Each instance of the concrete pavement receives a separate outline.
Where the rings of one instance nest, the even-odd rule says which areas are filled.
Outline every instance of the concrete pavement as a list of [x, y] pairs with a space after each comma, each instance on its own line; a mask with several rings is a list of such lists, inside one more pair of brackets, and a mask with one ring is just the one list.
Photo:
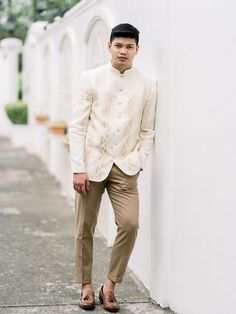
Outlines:
[[[74, 221], [73, 204], [62, 195], [60, 185], [53, 176], [49, 174], [44, 164], [34, 155], [28, 153], [24, 150], [13, 148], [7, 138], [0, 138], [0, 314], [27, 314], [31, 313], [54, 314], [66, 313], [70, 314], [79, 313], [87, 313], [77, 306], [75, 302], [79, 293], [79, 285], [73, 282], [74, 270], [73, 235]], [[117, 286], [117, 298], [121, 306], [120, 313], [132, 313], [141, 314], [145, 313], [158, 314], [170, 314], [168, 310], [164, 310], [151, 302], [148, 292], [132, 272], [128, 269], [123, 283]], [[97, 295], [101, 284], [105, 279], [110, 251], [106, 246], [102, 237], [97, 233], [95, 238], [94, 265], [94, 287]], [[100, 305], [97, 298], [97, 306], [93, 313], [107, 313]]]

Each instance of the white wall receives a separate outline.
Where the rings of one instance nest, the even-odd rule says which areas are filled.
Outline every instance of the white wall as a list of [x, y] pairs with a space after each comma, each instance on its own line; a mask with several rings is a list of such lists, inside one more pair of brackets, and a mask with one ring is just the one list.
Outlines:
[[15, 102], [18, 98], [18, 56], [21, 51], [22, 43], [19, 39], [13, 38], [7, 38], [0, 41], [0, 114], [1, 118], [0, 129], [0, 134], [5, 136], [9, 135], [11, 128], [11, 123], [8, 118], [5, 112], [4, 106], [8, 103]]
[[[73, 66], [72, 75], [72, 93], [74, 98], [80, 71], [108, 61], [105, 44], [109, 36], [110, 28], [121, 22], [131, 22], [140, 29], [140, 50], [136, 60], [136, 66], [158, 78], [159, 90], [157, 118], [157, 134], [153, 153], [144, 172], [140, 176], [139, 182], [140, 198], [140, 228], [137, 243], [129, 265], [150, 290], [151, 296], [163, 306], [169, 306], [179, 314], [234, 314], [236, 303], [234, 295], [236, 278], [236, 254], [234, 248], [236, 233], [234, 226], [236, 218], [235, 209], [236, 200], [235, 187], [236, 168], [235, 157], [236, 150], [235, 133], [236, 98], [234, 90], [236, 69], [235, 57], [236, 53], [235, 31], [236, 25], [235, 15], [236, 5], [232, 0], [201, 0], [195, 1], [151, 0], [145, 1], [83, 0], [61, 20], [35, 36], [33, 28], [30, 32], [25, 47], [25, 53], [31, 56], [31, 62], [39, 66], [42, 61], [42, 52], [49, 43], [52, 48], [52, 61], [50, 69], [52, 76], [51, 104], [48, 108], [51, 119], [60, 114], [59, 89], [61, 80], [60, 63], [60, 49], [62, 41], [67, 36], [72, 41], [71, 52]], [[57, 167], [63, 166], [65, 175], [71, 173], [66, 168], [67, 153], [60, 147], [60, 140], [50, 137], [50, 145], [41, 151], [48, 151], [50, 163], [55, 166], [50, 170], [57, 174]], [[32, 117], [39, 107], [39, 96], [44, 87], [44, 73], [34, 70], [37, 75], [28, 80]], [[115, 228], [110, 226], [114, 216], [106, 198], [101, 211], [101, 218], [98, 225], [110, 245], [115, 235]], [[68, 101], [68, 117], [73, 109], [73, 102]], [[32, 39], [34, 37], [34, 50], [30, 50]], [[63, 156], [54, 153], [59, 150]]]
[[183, 1], [171, 1], [171, 70], [170, 85], [172, 101], [171, 122], [171, 160], [172, 174], [171, 213], [170, 270], [170, 304], [176, 308], [180, 313], [233, 313], [236, 302], [234, 294], [236, 290], [235, 275], [235, 230], [234, 226], [236, 217], [234, 212], [236, 201], [235, 187], [236, 169], [235, 163], [236, 143], [234, 139], [236, 132], [235, 116], [236, 112], [236, 97], [234, 91], [236, 69], [235, 56], [236, 52], [235, 31], [235, 16], [236, 4], [232, 1], [208, 1], [189, 2]]

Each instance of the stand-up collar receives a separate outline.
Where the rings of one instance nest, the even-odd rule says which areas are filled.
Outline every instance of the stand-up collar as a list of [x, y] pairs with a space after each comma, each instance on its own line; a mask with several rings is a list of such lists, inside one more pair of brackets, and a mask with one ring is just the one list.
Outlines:
[[109, 61], [108, 65], [111, 70], [116, 73], [120, 75], [125, 75], [131, 73], [135, 70], [135, 68], [133, 65], [130, 69], [124, 70], [126, 71], [122, 74], [120, 71], [113, 67], [111, 61]]

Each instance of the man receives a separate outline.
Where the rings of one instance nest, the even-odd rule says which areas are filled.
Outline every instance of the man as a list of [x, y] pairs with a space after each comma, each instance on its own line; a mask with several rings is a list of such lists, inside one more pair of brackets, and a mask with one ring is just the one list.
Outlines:
[[156, 100], [156, 81], [148, 77], [133, 67], [133, 60], [139, 50], [139, 31], [133, 26], [127, 23], [118, 25], [112, 29], [108, 47], [111, 57], [111, 63], [82, 73], [80, 83], [75, 112], [69, 130], [69, 136], [74, 189], [76, 190], [76, 200], [75, 204], [76, 218], [75, 250], [76, 264], [76, 281], [82, 284], [81, 296], [78, 302], [79, 306], [84, 309], [92, 309], [96, 306], [92, 283], [93, 237], [102, 195], [106, 188], [114, 210], [117, 234], [112, 251], [108, 274], [104, 284], [101, 288], [99, 298], [105, 310], [115, 313], [120, 309], [114, 294], [115, 283], [121, 282], [135, 242], [138, 227], [139, 203], [138, 199], [137, 180], [139, 173], [144, 167], [147, 157], [150, 153], [153, 143]]

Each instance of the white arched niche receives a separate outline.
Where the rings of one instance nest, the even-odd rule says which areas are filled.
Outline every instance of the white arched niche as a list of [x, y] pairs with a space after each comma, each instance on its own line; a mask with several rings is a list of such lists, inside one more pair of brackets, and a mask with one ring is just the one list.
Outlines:
[[87, 69], [91, 69], [107, 63], [109, 59], [109, 55], [107, 49], [107, 44], [109, 40], [109, 32], [108, 28], [102, 19], [98, 18], [94, 20], [93, 20], [90, 25], [88, 29], [86, 41], [87, 43]]
[[71, 40], [69, 36], [65, 35], [62, 40], [60, 47], [60, 80], [59, 84], [60, 88], [60, 97], [59, 101], [60, 105], [59, 110], [59, 114], [61, 119], [66, 121], [70, 121], [72, 111], [73, 87], [73, 51], [72, 44]]

